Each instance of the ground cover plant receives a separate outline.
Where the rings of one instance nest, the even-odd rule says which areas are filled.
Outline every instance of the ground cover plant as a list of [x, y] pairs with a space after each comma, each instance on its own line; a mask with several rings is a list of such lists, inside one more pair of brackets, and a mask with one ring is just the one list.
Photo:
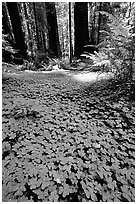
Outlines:
[[2, 150], [3, 168], [2, 172], [3, 178], [3, 201], [28, 201], [38, 202], [46, 201], [57, 202], [66, 201], [91, 202], [95, 201], [102, 202], [135, 202], [135, 147], [134, 124], [134, 85], [127, 80], [122, 82], [102, 81], [91, 85], [73, 81], [70, 76], [54, 73], [46, 74], [36, 73], [23, 73], [18, 75], [4, 74], [2, 80], [2, 87], [3, 91], [2, 102], [2, 126], [3, 130], [2, 141]]

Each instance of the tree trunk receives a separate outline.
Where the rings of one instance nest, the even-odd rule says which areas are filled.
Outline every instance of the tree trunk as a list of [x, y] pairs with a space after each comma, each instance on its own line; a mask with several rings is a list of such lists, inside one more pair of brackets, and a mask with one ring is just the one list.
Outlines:
[[[93, 24], [91, 36], [91, 41], [92, 43], [91, 44], [95, 45], [96, 43], [96, 9], [95, 10], [94, 8], [94, 13]], [[96, 8], [96, 1], [95, 3], [95, 8]]]
[[96, 37], [95, 32], [96, 34], [95, 25], [95, 21], [96, 15], [95, 17], [96, 6], [96, 2], [90, 2], [89, 5], [89, 23], [88, 21], [89, 27], [89, 41], [91, 45], [95, 45], [96, 43], [96, 42], [95, 35]]
[[3, 32], [4, 34], [8, 34], [9, 35], [12, 42], [15, 43], [15, 41], [13, 33], [12, 28], [8, 14], [7, 7], [5, 2], [2, 2], [2, 20]]
[[27, 58], [27, 49], [25, 43], [24, 34], [23, 34], [21, 21], [18, 9], [18, 3], [16, 2], [7, 2], [7, 6], [9, 13], [12, 26], [15, 40], [17, 48], [18, 50], [19, 48], [20, 54], [23, 56], [21, 57]]
[[83, 46], [87, 44], [89, 42], [88, 27], [88, 9], [87, 2], [76, 2], [74, 6], [74, 21], [75, 43], [75, 54], [74, 52], [75, 57], [79, 57], [82, 52], [83, 48]]
[[72, 62], [72, 37], [71, 34], [72, 36], [71, 29], [71, 4], [69, 1], [69, 30], [70, 44], [70, 65]]
[[32, 58], [33, 56], [33, 43], [32, 45], [33, 38], [31, 34], [30, 24], [29, 23], [29, 19], [28, 15], [26, 2], [23, 3], [24, 10], [26, 21], [27, 28], [28, 34], [28, 48], [31, 53]]
[[[131, 2], [129, 2], [129, 13], [128, 18], [130, 18], [131, 12]], [[130, 20], [128, 20], [128, 26], [130, 24]]]
[[45, 3], [46, 7], [47, 19], [48, 27], [49, 33], [48, 31], [49, 37], [49, 48], [52, 54], [57, 57], [61, 57], [61, 53], [59, 41], [58, 29], [57, 22], [56, 11], [55, 7], [55, 3], [53, 2], [51, 3], [47, 2]]
[[[101, 18], [101, 14], [99, 12], [98, 25], [98, 31], [97, 44], [99, 44], [100, 36], [100, 32]], [[102, 2], [100, 2], [99, 9], [100, 12], [101, 10]]]
[[65, 44], [64, 40], [64, 36], [63, 25], [61, 25], [61, 41], [62, 53], [62, 57], [66, 58], [65, 57], [65, 48], [64, 44]]
[[37, 14], [36, 9], [35, 2], [33, 2], [34, 13], [35, 21], [36, 31], [37, 43], [37, 47], [39, 51], [41, 49], [39, 35], [38, 27], [37, 18]]

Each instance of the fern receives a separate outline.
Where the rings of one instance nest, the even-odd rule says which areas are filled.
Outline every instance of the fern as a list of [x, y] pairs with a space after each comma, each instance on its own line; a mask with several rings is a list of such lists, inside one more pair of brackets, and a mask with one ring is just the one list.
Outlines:
[[12, 54], [18, 53], [17, 52], [17, 50], [15, 50], [9, 41], [9, 36], [5, 34], [2, 34], [2, 51], [5, 51], [6, 53], [6, 51]]
[[124, 23], [123, 19], [117, 19], [116, 17], [109, 13], [104, 11], [100, 11], [100, 14], [105, 15], [108, 17], [108, 24], [107, 22], [108, 29], [107, 31], [103, 30], [99, 32], [105, 34], [105, 38], [98, 46], [99, 52], [94, 52], [94, 54], [87, 53], [80, 55], [93, 60], [93, 66], [96, 66], [103, 67], [102, 71], [115, 71], [116, 77], [117, 75], [121, 76], [126, 73], [130, 73], [132, 76], [133, 72], [133, 68], [132, 65], [134, 61], [134, 44], [135, 46], [134, 38], [134, 34], [132, 30], [133, 30], [134, 26], [130, 25], [129, 26], [126, 20]]

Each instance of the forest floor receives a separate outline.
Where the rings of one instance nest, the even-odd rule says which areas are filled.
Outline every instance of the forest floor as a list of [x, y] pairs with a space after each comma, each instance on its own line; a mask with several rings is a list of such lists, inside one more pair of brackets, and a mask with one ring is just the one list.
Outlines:
[[3, 161], [3, 201], [52, 201], [50, 202], [73, 201], [83, 202], [89, 201], [108, 202], [135, 201], [135, 131], [134, 116], [135, 112], [134, 85], [128, 82], [118, 83], [119, 82], [112, 83], [108, 80], [103, 80], [93, 83], [83, 83], [79, 74], [79, 78], [73, 77], [71, 73], [67, 74], [59, 72], [45, 73], [34, 73], [20, 72], [20, 74], [3, 73], [2, 82], [2, 115], [3, 141], [2, 145]]

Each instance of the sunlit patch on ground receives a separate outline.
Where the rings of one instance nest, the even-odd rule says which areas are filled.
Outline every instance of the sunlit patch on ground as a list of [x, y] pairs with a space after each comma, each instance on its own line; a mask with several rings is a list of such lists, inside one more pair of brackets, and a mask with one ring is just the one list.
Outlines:
[[101, 74], [97, 72], [84, 72], [82, 73], [74, 74], [73, 77], [75, 79], [78, 81], [83, 82], [96, 82], [94, 81], [104, 79], [108, 79], [112, 77], [113, 77], [113, 76], [112, 72], [111, 74], [105, 73], [101, 73]]

